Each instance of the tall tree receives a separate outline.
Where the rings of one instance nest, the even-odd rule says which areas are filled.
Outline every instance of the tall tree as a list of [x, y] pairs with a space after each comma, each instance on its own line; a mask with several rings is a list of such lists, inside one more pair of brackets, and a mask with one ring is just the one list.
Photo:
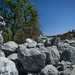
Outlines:
[[[40, 29], [39, 28], [38, 15], [38, 11], [33, 7], [33, 3], [32, 5], [29, 0], [0, 0], [0, 14], [6, 19], [7, 25], [4, 31], [7, 32], [9, 32], [11, 35], [11, 39], [8, 40], [14, 40], [14, 37], [16, 33], [20, 30], [23, 30], [21, 31], [25, 34], [22, 34], [26, 36], [27, 34], [27, 37], [36, 38], [39, 34]], [[20, 35], [21, 34], [17, 35], [20, 36]]]

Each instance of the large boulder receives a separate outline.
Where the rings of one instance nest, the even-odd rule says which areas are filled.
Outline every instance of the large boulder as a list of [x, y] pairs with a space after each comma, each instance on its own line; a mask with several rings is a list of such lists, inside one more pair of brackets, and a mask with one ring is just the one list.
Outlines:
[[72, 46], [66, 43], [61, 43], [60, 45], [59, 43], [58, 49], [59, 47], [59, 51], [61, 51], [61, 60], [68, 61], [72, 63], [73, 64], [75, 64], [75, 47]]
[[4, 57], [1, 57], [0, 60], [0, 75], [18, 75], [18, 72], [16, 68], [15, 63]]
[[60, 60], [60, 55], [58, 50], [56, 46], [52, 46], [44, 48], [42, 50], [46, 55], [46, 65], [49, 64], [53, 64], [54, 65], [58, 64], [58, 63]]
[[28, 49], [26, 47], [20, 46], [19, 45], [18, 52], [18, 56], [20, 60], [20, 61], [24, 67], [26, 71], [27, 70], [29, 72], [39, 72], [45, 65], [45, 59], [46, 57], [44, 53], [40, 51], [36, 48], [32, 48]]
[[10, 54], [7, 58], [12, 61], [16, 64], [16, 67], [19, 72], [19, 75], [22, 75], [26, 73], [25, 68], [24, 70], [22, 63], [21, 65], [20, 61], [18, 57], [18, 54], [16, 53], [12, 53], [14, 54]]
[[61, 55], [61, 58], [62, 60], [72, 62], [70, 63], [75, 64], [75, 47], [69, 46], [66, 50], [65, 49]]
[[58, 70], [52, 65], [48, 65], [46, 66], [45, 67], [45, 68], [41, 70], [41, 71], [40, 75], [58, 75]]
[[16, 50], [18, 46], [14, 41], [10, 41], [6, 43], [4, 43], [1, 47], [2, 51], [5, 53], [6, 57], [11, 54], [15, 52], [16, 52]]
[[48, 52], [49, 50], [51, 61], [50, 59], [51, 63], [52, 64], [54, 65], [58, 64], [59, 60], [60, 62], [60, 55], [58, 50], [56, 46], [50, 46], [52, 47], [47, 47]]
[[62, 52], [69, 48], [70, 45], [67, 43], [62, 42], [58, 44], [58, 49], [60, 53], [61, 56]]
[[60, 41], [61, 40], [57, 37], [53, 37], [55, 38], [51, 39], [51, 45], [55, 45], [58, 46], [58, 44]]

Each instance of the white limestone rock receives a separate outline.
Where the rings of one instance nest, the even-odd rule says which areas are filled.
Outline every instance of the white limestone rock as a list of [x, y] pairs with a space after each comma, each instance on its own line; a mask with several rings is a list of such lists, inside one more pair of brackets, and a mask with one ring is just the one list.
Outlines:
[[0, 75], [18, 75], [18, 72], [16, 68], [15, 63], [4, 57], [0, 57]]

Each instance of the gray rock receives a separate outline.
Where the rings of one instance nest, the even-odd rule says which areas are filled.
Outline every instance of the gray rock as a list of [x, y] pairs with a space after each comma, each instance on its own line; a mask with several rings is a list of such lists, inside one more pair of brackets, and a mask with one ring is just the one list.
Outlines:
[[0, 60], [0, 75], [18, 75], [18, 72], [14, 63], [15, 62], [13, 62], [8, 59], [4, 57], [1, 57]]
[[38, 43], [45, 43], [45, 42], [47, 38], [48, 37], [40, 35], [37, 40]]
[[62, 60], [62, 61], [58, 63], [58, 67], [56, 68], [60, 71], [63, 71], [67, 69], [67, 68], [72, 69], [73, 68], [71, 62], [65, 61]]
[[29, 38], [25, 40], [27, 41], [24, 43], [27, 48], [36, 48], [37, 42], [32, 40], [32, 39]]
[[18, 49], [18, 56], [20, 60], [20, 62], [21, 62], [25, 69], [26, 70], [30, 72], [37, 72], [41, 70], [45, 65], [45, 59], [46, 57], [44, 53], [40, 51], [36, 48], [27, 49], [26, 47], [20, 46]]
[[18, 44], [18, 46], [22, 47], [27, 48], [27, 44], [25, 43], [23, 44]]
[[64, 43], [68, 43], [71, 42], [67, 39], [63, 40]]
[[15, 52], [16, 52], [16, 50], [18, 46], [14, 41], [10, 41], [6, 43], [4, 43], [1, 47], [3, 48], [1, 48], [4, 53], [5, 53], [6, 57]]
[[[71, 75], [75, 75], [75, 67], [74, 67], [74, 69], [72, 69], [72, 71], [71, 71]], [[75, 66], [75, 65], [74, 65]]]
[[65, 38], [64, 42], [69, 44], [74, 47], [75, 47], [75, 39], [70, 40], [66, 39]]
[[34, 41], [35, 42], [28, 43], [27, 48], [36, 48], [37, 43]]
[[75, 68], [73, 69], [68, 68], [63, 71], [60, 71], [60, 74], [58, 75], [75, 75]]
[[41, 71], [40, 75], [58, 75], [58, 70], [52, 65], [48, 65], [46, 66], [45, 67], [45, 68], [41, 70]]
[[61, 72], [60, 75], [71, 75], [71, 71], [68, 69], [66, 70]]
[[59, 51], [63, 51], [61, 53], [61, 60], [68, 61], [72, 63], [73, 64], [75, 64], [75, 47], [72, 46], [66, 43], [61, 43], [59, 47]]
[[47, 47], [41, 50], [46, 54], [46, 64], [51, 64], [55, 65], [58, 64], [58, 63], [60, 59], [60, 55], [58, 50], [56, 46], [49, 46], [51, 47]]
[[44, 48], [40, 48], [38, 49], [45, 53], [46, 57], [45, 64], [48, 65], [46, 64], [51, 64], [51, 59], [49, 50], [47, 48], [43, 47]]
[[1, 49], [0, 51], [0, 57], [5, 57], [5, 55], [3, 51]]
[[[60, 74], [59, 75], [75, 75], [75, 67], [71, 69], [71, 68], [67, 68], [64, 71], [60, 71]], [[75, 66], [75, 65], [74, 65]]]
[[60, 41], [61, 40], [57, 37], [53, 37], [55, 38], [51, 39], [51, 45], [56, 45], [57, 46]]
[[21, 73], [26, 73], [25, 68], [24, 70], [22, 63], [21, 65], [20, 61], [18, 57], [18, 54], [16, 53], [12, 53], [14, 54], [10, 54], [7, 58], [12, 61], [16, 64], [16, 67], [20, 74]]
[[50, 58], [51, 64], [55, 65], [58, 64], [59, 60], [60, 62], [60, 55], [58, 50], [56, 46], [50, 46], [52, 47], [47, 47], [48, 50], [50, 54], [50, 55], [51, 60]]
[[12, 53], [14, 54], [10, 54], [7, 58], [12, 61], [16, 64], [17, 69], [19, 69], [19, 63], [20, 63], [17, 53]]
[[75, 47], [75, 38], [73, 41], [73, 39], [69, 41], [69, 44], [74, 47]]
[[62, 42], [58, 44], [58, 49], [60, 53], [61, 55], [62, 53], [62, 52], [69, 48], [70, 45], [67, 43]]
[[45, 48], [46, 47], [51, 46], [51, 39], [49, 38], [48, 37], [44, 43]]
[[38, 43], [37, 46], [39, 48], [44, 48], [44, 44], [42, 43]]
[[[72, 62], [70, 63], [75, 64], [75, 56], [74, 56], [75, 54], [75, 50], [73, 49], [71, 50], [66, 50], [61, 54], [61, 58], [62, 60]], [[70, 47], [70, 49], [71, 49], [71, 48]]]

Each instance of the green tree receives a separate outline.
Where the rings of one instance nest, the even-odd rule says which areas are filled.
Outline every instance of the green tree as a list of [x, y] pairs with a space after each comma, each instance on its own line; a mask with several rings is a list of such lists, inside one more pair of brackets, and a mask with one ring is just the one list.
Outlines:
[[[38, 19], [38, 11], [33, 7], [33, 3], [32, 5], [29, 0], [0, 0], [0, 13], [6, 20], [7, 24], [5, 30], [4, 28], [4, 33], [8, 32], [7, 33], [9, 38], [5, 41], [13, 40], [20, 36], [21, 34], [26, 35], [23, 37], [28, 38], [26, 37], [35, 38], [40, 34], [39, 31], [40, 31]], [[19, 33], [17, 36], [17, 34], [19, 31], [20, 29], [22, 32], [23, 33]], [[4, 36], [6, 35], [4, 34], [3, 34]], [[22, 39], [21, 40], [22, 42]]]

